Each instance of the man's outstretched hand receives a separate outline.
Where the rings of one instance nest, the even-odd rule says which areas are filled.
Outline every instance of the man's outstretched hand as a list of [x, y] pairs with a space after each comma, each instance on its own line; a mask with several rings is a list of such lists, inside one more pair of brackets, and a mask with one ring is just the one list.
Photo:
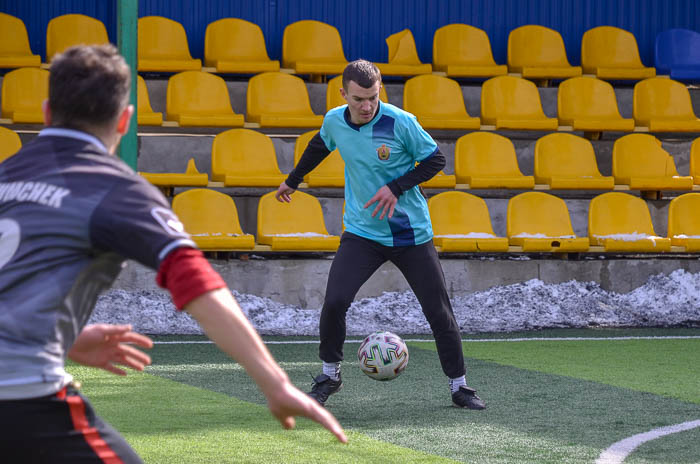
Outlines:
[[68, 358], [76, 362], [87, 366], [100, 368], [117, 375], [125, 376], [128, 372], [116, 366], [117, 364], [141, 371], [152, 362], [148, 355], [131, 345], [135, 345], [142, 348], [150, 348], [154, 345], [150, 338], [132, 331], [130, 325], [95, 324], [86, 326], [79, 335], [74, 344], [68, 352]]

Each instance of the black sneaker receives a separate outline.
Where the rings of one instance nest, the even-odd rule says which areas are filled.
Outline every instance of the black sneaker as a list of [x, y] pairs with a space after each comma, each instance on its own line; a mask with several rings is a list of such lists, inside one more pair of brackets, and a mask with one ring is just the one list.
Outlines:
[[452, 398], [453, 406], [460, 408], [472, 409], [477, 410], [481, 410], [486, 408], [484, 401], [476, 395], [476, 390], [465, 386], [461, 386], [460, 389], [452, 394]]
[[307, 394], [317, 401], [322, 406], [324, 406], [329, 396], [341, 390], [342, 386], [342, 379], [339, 374], [339, 378], [337, 381], [332, 379], [327, 374], [321, 374], [313, 379], [312, 391]]

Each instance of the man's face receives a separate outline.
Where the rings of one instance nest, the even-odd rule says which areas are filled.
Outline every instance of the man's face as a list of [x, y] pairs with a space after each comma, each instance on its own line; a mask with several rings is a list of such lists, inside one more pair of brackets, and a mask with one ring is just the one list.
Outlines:
[[373, 118], [379, 103], [379, 95], [381, 84], [378, 80], [369, 88], [362, 87], [353, 81], [349, 81], [347, 91], [343, 88], [340, 89], [341, 94], [348, 104], [351, 120], [355, 124], [360, 125], [368, 123]]

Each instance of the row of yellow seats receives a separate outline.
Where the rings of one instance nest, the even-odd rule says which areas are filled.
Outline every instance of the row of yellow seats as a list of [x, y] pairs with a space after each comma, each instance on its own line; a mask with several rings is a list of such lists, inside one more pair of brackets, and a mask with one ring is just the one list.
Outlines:
[[510, 246], [526, 252], [581, 252], [594, 251], [617, 252], [648, 252], [659, 253], [673, 251], [700, 252], [700, 216], [696, 213], [700, 207], [700, 193], [688, 193], [675, 198], [669, 205], [667, 237], [658, 237], [654, 231], [648, 206], [644, 200], [626, 193], [610, 192], [599, 195], [590, 201], [588, 216], [588, 237], [577, 237], [573, 230], [567, 206], [563, 200], [553, 195], [542, 192], [526, 192], [509, 199], [507, 211], [507, 237], [497, 237], [493, 231], [487, 206], [483, 199], [465, 192], [444, 192], [431, 198], [428, 203], [433, 224], [435, 245], [444, 252], [508, 251]]
[[[512, 198], [508, 203], [507, 218], [507, 237], [498, 237], [494, 234], [487, 205], [482, 198], [463, 192], [444, 192], [431, 198], [428, 202], [434, 230], [434, 244], [441, 252], [500, 252], [513, 251], [536, 252], [650, 252], [659, 253], [673, 251], [700, 252], [700, 218], [696, 213], [700, 207], [700, 193], [684, 194], [670, 202], [668, 220], [668, 238], [660, 237], [655, 234], [647, 204], [643, 200], [628, 194], [612, 192], [599, 195], [590, 202], [588, 222], [588, 237], [578, 237], [574, 234], [566, 204], [561, 198], [541, 192], [526, 192]], [[200, 248], [210, 250], [336, 251], [340, 237], [328, 234], [320, 203], [317, 198], [303, 192], [296, 192], [291, 203], [277, 202], [274, 191], [263, 195], [258, 202], [256, 237], [242, 231], [235, 203], [229, 195], [207, 189], [194, 189], [175, 195], [173, 209]]]
[[[518, 164], [515, 147], [509, 138], [490, 132], [473, 132], [458, 138], [455, 148], [454, 174], [441, 173], [422, 185], [427, 188], [464, 189], [578, 189], [599, 190], [626, 189], [655, 191], [700, 189], [700, 137], [692, 143], [690, 153], [690, 176], [680, 176], [672, 156], [663, 149], [659, 140], [650, 134], [630, 134], [620, 138], [614, 143], [612, 176], [602, 176], [598, 167], [593, 146], [589, 140], [569, 133], [554, 133], [546, 135], [536, 141], [534, 153], [534, 176], [524, 176]], [[212, 144], [211, 161], [212, 181], [227, 187], [276, 187], [288, 176], [280, 171], [274, 146], [271, 139], [264, 134], [248, 129], [232, 129], [216, 135]], [[323, 162], [304, 178], [307, 187], [344, 187], [344, 163], [338, 150], [334, 150]], [[154, 184], [165, 187], [210, 185], [207, 174], [199, 172], [191, 159], [184, 174], [166, 173], [140, 173]], [[294, 154], [295, 166], [310, 140], [318, 131], [310, 131], [299, 136], [295, 144]]]
[[[558, 88], [558, 118], [547, 117], [543, 111], [538, 89], [531, 81], [513, 76], [499, 76], [486, 80], [481, 89], [481, 117], [468, 115], [460, 85], [450, 78], [432, 75], [410, 78], [404, 85], [403, 109], [415, 114], [426, 129], [573, 130], [588, 132], [646, 130], [654, 132], [700, 132], [700, 120], [695, 114], [688, 89], [679, 82], [662, 78], [646, 79], [635, 84], [633, 99], [633, 119], [621, 117], [613, 88], [610, 84], [596, 78], [582, 77], [567, 79]], [[265, 72], [249, 79], [246, 99], [247, 109], [246, 117], [233, 111], [226, 82], [219, 76], [199, 71], [187, 71], [171, 76], [168, 82], [166, 101], [166, 119], [172, 124], [183, 126], [210, 126], [241, 127], [247, 122], [257, 127], [320, 127], [324, 116], [313, 113], [305, 83], [298, 77], [278, 72]], [[2, 117], [17, 123], [41, 123], [43, 117], [41, 105], [48, 92], [48, 71], [35, 68], [20, 68], [5, 74], [2, 86]], [[145, 81], [138, 76], [138, 124], [163, 125], [163, 115], [152, 110]], [[340, 95], [341, 79], [340, 75], [328, 82], [325, 106], [329, 109], [344, 103]], [[387, 94], [382, 88], [381, 99], [387, 101]]]
[[[635, 36], [624, 29], [608, 26], [596, 27], [584, 32], [581, 43], [581, 67], [569, 65], [563, 40], [559, 32], [539, 25], [524, 25], [509, 32], [507, 65], [499, 65], [494, 61], [488, 36], [482, 29], [458, 23], [444, 26], [436, 30], [433, 41], [433, 66], [420, 62], [411, 30], [406, 29], [387, 37], [389, 63], [377, 63], [385, 75], [418, 75], [438, 71], [454, 77], [491, 77], [509, 72], [535, 79], [561, 79], [589, 73], [604, 79], [642, 79], [655, 76], [655, 69], [642, 65]], [[262, 31], [256, 24], [237, 18], [223, 18], [208, 25], [205, 34], [204, 64], [222, 73], [256, 73], [280, 70], [280, 62], [269, 58]], [[282, 66], [300, 74], [340, 74], [347, 63], [340, 35], [334, 26], [314, 20], [301, 20], [288, 25], [283, 32]], [[168, 71], [199, 70], [202, 66], [201, 60], [191, 58], [184, 28], [180, 23], [157, 15], [138, 19], [138, 71]], [[46, 42], [47, 63], [57, 53], [72, 45], [83, 43], [108, 43], [106, 28], [99, 20], [81, 14], [69, 14], [53, 18], [48, 24]], [[0, 12], [0, 67], [39, 66], [40, 57], [31, 53], [24, 23], [17, 18]]]
[[[261, 29], [256, 24], [237, 18], [223, 18], [208, 25], [205, 34], [204, 65], [219, 73], [239, 73], [248, 74], [280, 70], [280, 62], [269, 58]], [[304, 20], [287, 25], [283, 35], [283, 67], [304, 74], [340, 74], [348, 62], [344, 54], [340, 36], [336, 28], [321, 22], [310, 20]], [[139, 71], [177, 72], [202, 69], [202, 61], [191, 56], [185, 30], [180, 23], [160, 16], [149, 16], [138, 19], [138, 35], [137, 66]], [[67, 14], [49, 20], [46, 38], [46, 61], [50, 62], [53, 56], [71, 46], [79, 44], [100, 44], [109, 42], [105, 26], [100, 20], [80, 14]], [[20, 19], [0, 12], [0, 67], [15, 67], [40, 66], [41, 58], [31, 52], [25, 25]], [[424, 65], [419, 62], [412, 33], [407, 29], [386, 38], [390, 59], [390, 63], [378, 63], [384, 73], [394, 75], [412, 75], [433, 70], [429, 64]]]

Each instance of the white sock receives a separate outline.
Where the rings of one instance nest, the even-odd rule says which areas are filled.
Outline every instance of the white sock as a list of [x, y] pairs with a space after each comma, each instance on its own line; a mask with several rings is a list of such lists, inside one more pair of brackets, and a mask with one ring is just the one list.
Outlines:
[[335, 381], [339, 380], [340, 372], [340, 362], [335, 363], [331, 363], [323, 362], [323, 373]]
[[460, 377], [452, 379], [449, 379], [449, 382], [451, 393], [457, 392], [461, 386], [467, 386], [465, 375]]

